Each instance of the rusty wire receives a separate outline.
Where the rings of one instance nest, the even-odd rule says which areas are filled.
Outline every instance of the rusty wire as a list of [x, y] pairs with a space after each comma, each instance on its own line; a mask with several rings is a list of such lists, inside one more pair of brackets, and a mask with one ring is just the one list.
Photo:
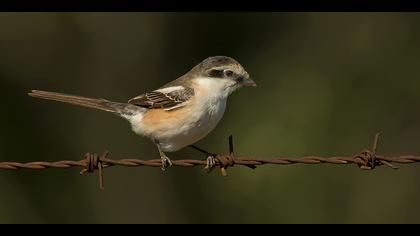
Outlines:
[[[331, 164], [356, 164], [360, 168], [364, 170], [372, 170], [378, 166], [385, 165], [393, 169], [399, 168], [391, 163], [408, 164], [420, 162], [420, 156], [416, 156], [410, 155], [394, 157], [389, 157], [377, 155], [378, 144], [379, 140], [379, 134], [375, 134], [372, 150], [365, 150], [351, 157], [326, 157], [310, 156], [295, 158], [297, 157], [277, 157], [270, 159], [264, 159], [245, 157], [238, 157], [234, 155], [233, 144], [233, 139], [231, 135], [229, 138], [229, 154], [218, 154], [216, 157], [216, 167], [219, 167], [223, 176], [227, 176], [226, 168], [236, 165], [242, 165], [253, 169], [260, 165], [271, 164], [281, 165], [296, 164], [320, 164], [324, 163]], [[109, 167], [114, 166], [137, 167], [141, 166], [156, 167], [161, 167], [161, 159], [146, 160], [136, 159], [121, 159], [115, 160], [108, 157], [108, 151], [101, 155], [90, 153], [86, 153], [83, 160], [75, 161], [68, 160], [52, 162], [47, 162], [41, 161], [24, 163], [12, 162], [0, 162], [0, 169], [14, 170], [25, 169], [69, 168], [76, 167], [82, 168], [81, 174], [95, 172], [93, 171], [98, 170], [99, 186], [102, 191], [103, 187], [103, 169]], [[186, 160], [172, 160], [173, 166], [185, 167], [206, 166], [206, 160], [184, 159]], [[208, 173], [212, 169], [206, 169]]]

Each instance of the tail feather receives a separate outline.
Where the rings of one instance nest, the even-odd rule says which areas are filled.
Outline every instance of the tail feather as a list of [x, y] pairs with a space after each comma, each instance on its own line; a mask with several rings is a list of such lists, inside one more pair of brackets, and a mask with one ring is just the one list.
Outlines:
[[62, 102], [68, 103], [81, 106], [97, 109], [119, 114], [127, 114], [132, 113], [132, 109], [128, 109], [133, 106], [131, 104], [112, 102], [104, 99], [100, 99], [90, 98], [79, 96], [67, 94], [53, 92], [34, 90], [27, 94], [33, 97]]

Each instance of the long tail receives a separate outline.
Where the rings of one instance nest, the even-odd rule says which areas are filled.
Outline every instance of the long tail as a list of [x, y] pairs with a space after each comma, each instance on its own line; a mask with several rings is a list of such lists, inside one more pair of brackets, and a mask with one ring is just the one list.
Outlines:
[[33, 97], [62, 102], [68, 103], [81, 106], [97, 109], [119, 114], [121, 115], [126, 114], [132, 114], [137, 109], [133, 105], [125, 103], [121, 103], [113, 102], [103, 99], [99, 99], [83, 97], [79, 96], [60, 93], [50, 92], [46, 91], [32, 90], [28, 95]]

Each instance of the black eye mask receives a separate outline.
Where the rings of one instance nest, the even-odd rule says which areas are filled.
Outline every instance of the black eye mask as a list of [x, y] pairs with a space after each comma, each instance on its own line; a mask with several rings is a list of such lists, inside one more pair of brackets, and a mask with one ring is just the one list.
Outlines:
[[208, 73], [209, 76], [211, 77], [215, 77], [222, 78], [223, 76], [223, 70], [219, 70], [213, 69], [214, 70], [210, 70]]

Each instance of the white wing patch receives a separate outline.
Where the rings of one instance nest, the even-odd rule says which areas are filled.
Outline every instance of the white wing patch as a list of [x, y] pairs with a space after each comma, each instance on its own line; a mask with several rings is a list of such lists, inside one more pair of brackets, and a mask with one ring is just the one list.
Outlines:
[[181, 90], [186, 89], [182, 86], [171, 86], [173, 87], [169, 87], [156, 90], [154, 91], [160, 92], [166, 94], [177, 90]]

